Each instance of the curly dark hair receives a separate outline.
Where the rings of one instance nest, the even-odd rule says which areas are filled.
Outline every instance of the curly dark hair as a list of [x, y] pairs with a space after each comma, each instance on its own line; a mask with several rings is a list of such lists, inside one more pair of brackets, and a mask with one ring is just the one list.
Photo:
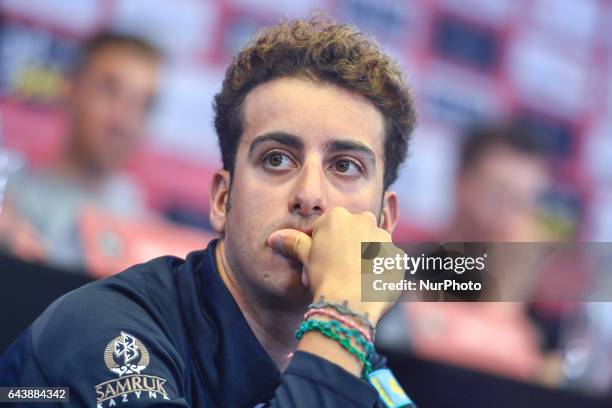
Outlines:
[[315, 81], [329, 82], [361, 95], [373, 103], [383, 115], [385, 122], [385, 135], [384, 150], [385, 156], [384, 185], [385, 190], [397, 179], [399, 165], [406, 159], [409, 137], [415, 125], [416, 115], [412, 95], [397, 64], [388, 56], [384, 54], [376, 43], [348, 25], [337, 24], [327, 17], [319, 15], [306, 20], [295, 20], [264, 28], [254, 38], [249, 45], [240, 51], [227, 70], [221, 90], [214, 98], [215, 124], [223, 161], [223, 168], [233, 174], [238, 143], [243, 132], [243, 106], [247, 93], [258, 85], [275, 78], [284, 77], [302, 77]]

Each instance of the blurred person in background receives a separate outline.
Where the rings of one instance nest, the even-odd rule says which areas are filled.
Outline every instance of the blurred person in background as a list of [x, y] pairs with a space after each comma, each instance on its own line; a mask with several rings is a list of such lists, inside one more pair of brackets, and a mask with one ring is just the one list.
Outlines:
[[79, 218], [83, 210], [90, 207], [114, 214], [130, 216], [142, 214], [146, 209], [139, 189], [121, 169], [143, 141], [147, 117], [153, 105], [158, 88], [161, 54], [153, 45], [142, 39], [126, 35], [103, 32], [89, 39], [84, 45], [82, 54], [74, 70], [67, 96], [68, 133], [63, 151], [57, 161], [40, 170], [16, 175], [10, 182], [2, 221], [4, 245], [20, 256], [41, 257], [53, 264], [70, 269], [82, 269], [83, 255], [78, 230]]
[[[460, 152], [459, 167], [455, 183], [456, 205], [455, 212], [447, 229], [438, 240], [442, 242], [535, 242], [544, 240], [546, 235], [538, 223], [537, 212], [539, 199], [547, 192], [551, 182], [546, 156], [536, 136], [514, 124], [475, 127], [466, 134]], [[526, 380], [538, 380], [542, 378], [546, 360], [542, 354], [540, 334], [526, 313], [525, 302], [444, 302], [440, 303], [410, 302], [404, 304], [409, 326], [411, 348], [419, 355]], [[521, 274], [506, 268], [502, 274], [506, 278], [497, 282], [500, 289], [528, 292], [530, 268]]]
[[450, 224], [443, 236], [445, 241], [490, 242], [527, 242], [541, 240], [544, 236], [538, 225], [536, 212], [539, 201], [550, 185], [549, 171], [542, 144], [538, 140], [537, 136], [515, 124], [504, 124], [478, 127], [473, 129], [466, 134], [461, 150], [458, 173], [455, 183], [455, 196], [456, 208]]

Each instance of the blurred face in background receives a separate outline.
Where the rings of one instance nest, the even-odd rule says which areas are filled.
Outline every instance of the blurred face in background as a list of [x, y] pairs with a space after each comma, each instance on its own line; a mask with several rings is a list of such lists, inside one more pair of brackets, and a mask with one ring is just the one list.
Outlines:
[[[337, 86], [294, 78], [279, 78], [257, 86], [247, 95], [244, 106], [244, 131], [239, 143], [232, 180], [231, 192], [227, 193], [227, 186], [216, 190], [216, 215], [211, 218], [216, 229], [225, 234], [223, 242], [226, 259], [239, 286], [257, 292], [257, 297], [277, 307], [280, 303], [285, 307], [304, 305], [311, 300], [311, 294], [301, 281], [302, 265], [273, 251], [267, 244], [267, 238], [273, 231], [283, 228], [293, 228], [308, 233], [314, 221], [332, 207], [341, 206], [352, 212], [370, 211], [378, 217], [380, 226], [391, 232], [397, 220], [397, 198], [394, 192], [385, 192], [383, 186], [384, 156], [384, 123], [382, 114], [366, 99]], [[220, 214], [227, 199], [232, 202], [228, 213]], [[229, 177], [226, 171], [221, 171], [225, 180]], [[215, 184], [219, 186], [221, 178], [217, 175]]]
[[467, 167], [459, 176], [457, 182], [457, 217], [461, 218], [461, 223], [469, 228], [466, 239], [485, 241], [528, 241], [537, 239], [536, 208], [539, 200], [548, 187], [550, 182], [546, 165], [543, 159], [535, 155], [521, 152], [499, 144], [486, 149], [476, 162]]
[[159, 60], [138, 50], [123, 45], [108, 45], [94, 52], [74, 78], [69, 97], [70, 129], [70, 153], [84, 168], [88, 168], [95, 172], [109, 172], [123, 165], [141, 141], [145, 132], [146, 120], [153, 103], [158, 86]]

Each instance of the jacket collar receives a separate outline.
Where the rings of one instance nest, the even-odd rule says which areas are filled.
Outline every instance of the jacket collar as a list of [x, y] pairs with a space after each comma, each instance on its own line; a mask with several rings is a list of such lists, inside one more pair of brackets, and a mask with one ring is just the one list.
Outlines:
[[182, 310], [191, 350], [197, 360], [198, 374], [210, 394], [219, 406], [253, 406], [263, 398], [271, 397], [280, 381], [280, 371], [261, 345], [250, 328], [238, 305], [219, 275], [215, 257], [215, 249], [219, 239], [215, 239], [210, 242], [205, 250], [190, 254], [183, 265], [186, 273], [177, 273], [177, 283]]

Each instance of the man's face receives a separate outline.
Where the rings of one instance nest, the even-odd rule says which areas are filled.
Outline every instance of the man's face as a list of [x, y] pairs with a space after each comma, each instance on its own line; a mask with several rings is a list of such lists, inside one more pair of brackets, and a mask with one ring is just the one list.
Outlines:
[[73, 153], [96, 170], [109, 171], [123, 165], [140, 141], [144, 134], [147, 115], [151, 107], [157, 89], [159, 64], [154, 58], [125, 46], [109, 46], [94, 53], [88, 62], [75, 77], [69, 100], [69, 107], [71, 115], [71, 130]]
[[383, 201], [384, 141], [384, 122], [381, 113], [367, 100], [335, 85], [316, 83], [296, 78], [279, 78], [258, 86], [247, 95], [244, 107], [244, 131], [238, 147], [230, 195], [231, 209], [226, 215], [223, 228], [226, 260], [242, 286], [259, 292], [260, 298], [282, 301], [284, 305], [300, 305], [310, 300], [310, 294], [301, 281], [302, 265], [274, 252], [266, 244], [267, 237], [278, 228], [294, 228], [306, 232], [316, 219], [334, 206], [341, 206], [352, 212], [370, 211], [380, 217], [382, 204], [386, 208], [389, 194], [395, 206], [395, 193], [386, 193]]
[[519, 152], [503, 146], [498, 146], [485, 151], [475, 164], [459, 177], [457, 185], [458, 215], [471, 226], [471, 233], [473, 238], [484, 241], [529, 241], [537, 238], [535, 220], [535, 211], [538, 200], [545, 191], [549, 183], [548, 173], [544, 162], [536, 156]]

